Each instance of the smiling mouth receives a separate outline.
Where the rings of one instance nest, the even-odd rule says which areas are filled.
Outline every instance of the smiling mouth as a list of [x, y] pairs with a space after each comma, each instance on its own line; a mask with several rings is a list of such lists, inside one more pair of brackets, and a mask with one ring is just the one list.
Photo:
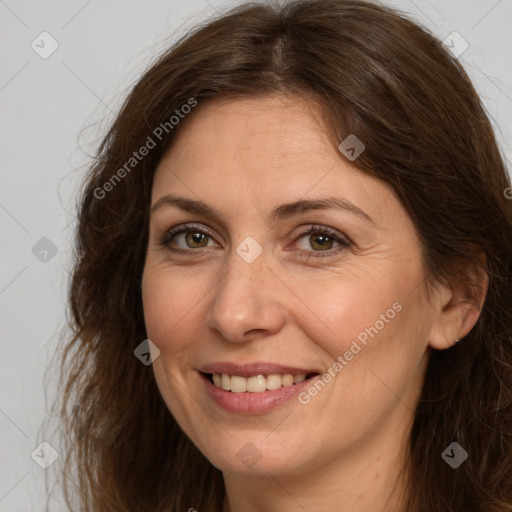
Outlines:
[[283, 387], [289, 387], [293, 386], [318, 375], [318, 373], [298, 374], [281, 374], [273, 373], [266, 375], [261, 374], [245, 378], [246, 377], [221, 373], [202, 373], [213, 385], [222, 390], [234, 393], [258, 393], [277, 390]]

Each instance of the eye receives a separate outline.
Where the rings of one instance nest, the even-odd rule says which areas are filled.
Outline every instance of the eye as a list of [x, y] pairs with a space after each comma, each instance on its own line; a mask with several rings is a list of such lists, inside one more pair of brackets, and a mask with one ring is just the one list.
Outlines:
[[212, 236], [201, 226], [201, 227], [193, 225], [183, 225], [181, 226], [177, 226], [167, 231], [162, 238], [161, 245], [178, 252], [188, 252], [192, 249], [199, 249], [207, 247], [218, 247], [218, 244], [214, 241]]
[[309, 253], [308, 258], [309, 256], [318, 257], [331, 256], [346, 248], [350, 247], [351, 243], [348, 238], [334, 230], [325, 226], [311, 226], [309, 230], [301, 234], [298, 238], [295, 247], [300, 251]]
[[[296, 239], [293, 249], [300, 255], [305, 255], [308, 257], [323, 257], [332, 256], [351, 246], [351, 241], [345, 236], [337, 231], [325, 226], [314, 225], [300, 235]], [[165, 232], [160, 241], [160, 245], [176, 253], [189, 254], [195, 249], [199, 249], [213, 247], [220, 247], [213, 237], [204, 226], [200, 225], [189, 224], [174, 227]]]

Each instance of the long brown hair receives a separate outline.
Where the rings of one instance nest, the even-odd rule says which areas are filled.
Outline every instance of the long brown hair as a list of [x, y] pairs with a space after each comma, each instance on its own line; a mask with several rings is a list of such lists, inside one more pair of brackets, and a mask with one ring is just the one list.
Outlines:
[[[489, 277], [487, 296], [477, 324], [463, 340], [449, 349], [432, 352], [409, 443], [410, 479], [408, 511], [512, 511], [512, 202], [504, 196], [510, 182], [487, 115], [465, 71], [436, 38], [405, 17], [378, 4], [356, 0], [296, 0], [276, 5], [244, 4], [193, 30], [156, 60], [134, 87], [101, 145], [81, 192], [76, 240], [76, 261], [70, 287], [71, 334], [65, 341], [61, 370], [62, 380], [61, 413], [65, 430], [66, 474], [77, 483], [79, 492], [63, 478], [67, 506], [87, 511], [220, 511], [224, 492], [222, 473], [211, 465], [182, 432], [160, 396], [152, 370], [134, 357], [134, 349], [146, 338], [141, 299], [141, 278], [146, 252], [152, 176], [160, 159], [187, 120], [169, 121], [182, 106], [197, 101], [196, 113], [205, 102], [218, 98], [264, 95], [277, 92], [300, 94], [320, 106], [327, 132], [335, 147], [350, 134], [356, 134], [367, 148], [353, 165], [391, 185], [415, 223], [421, 242], [428, 281], [461, 282], [472, 287], [470, 268], [478, 268]], [[452, 469], [440, 455], [455, 440], [468, 452], [468, 459], [457, 469]], [[147, 145], [153, 146], [143, 158], [129, 162], [134, 152]]]

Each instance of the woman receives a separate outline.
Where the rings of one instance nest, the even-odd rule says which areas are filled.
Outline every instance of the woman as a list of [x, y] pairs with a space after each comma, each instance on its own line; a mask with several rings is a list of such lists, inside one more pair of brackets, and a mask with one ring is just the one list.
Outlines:
[[[459, 63], [428, 32], [383, 6], [356, 0], [297, 0], [276, 7], [246, 4], [193, 31], [157, 60], [134, 87], [102, 145], [83, 192], [77, 236], [77, 260], [70, 291], [73, 333], [62, 364], [65, 381], [62, 412], [67, 430], [68, 476], [76, 463], [80, 509], [99, 511], [327, 511], [512, 511], [511, 303], [512, 205], [505, 195], [510, 183], [489, 122], [477, 94]], [[75, 488], [66, 486], [70, 508]]]

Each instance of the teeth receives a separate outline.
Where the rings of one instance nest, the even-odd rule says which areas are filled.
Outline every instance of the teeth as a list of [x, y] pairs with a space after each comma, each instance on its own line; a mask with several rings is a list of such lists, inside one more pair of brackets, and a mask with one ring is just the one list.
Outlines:
[[231, 391], [236, 393], [245, 392], [247, 391], [247, 379], [243, 377], [237, 376], [231, 376]]
[[261, 392], [266, 390], [267, 382], [263, 375], [259, 375], [257, 376], [253, 376], [247, 379], [246, 378], [247, 383], [246, 390], [249, 392]]
[[282, 387], [288, 387], [306, 380], [306, 374], [299, 374], [295, 375], [289, 374], [280, 375], [280, 374], [259, 375], [246, 378], [241, 376], [213, 373], [213, 382], [215, 386], [227, 391], [238, 393], [247, 392], [255, 393], [262, 392], [266, 390], [276, 390]]
[[224, 390], [229, 391], [231, 388], [231, 378], [229, 375], [223, 374], [221, 376], [221, 388]]
[[289, 386], [293, 385], [293, 375], [289, 374], [285, 374], [282, 378], [282, 385], [285, 386]]
[[277, 374], [271, 374], [267, 376], [266, 381], [266, 389], [271, 390], [275, 390], [280, 388], [283, 384], [283, 378], [281, 375]]

